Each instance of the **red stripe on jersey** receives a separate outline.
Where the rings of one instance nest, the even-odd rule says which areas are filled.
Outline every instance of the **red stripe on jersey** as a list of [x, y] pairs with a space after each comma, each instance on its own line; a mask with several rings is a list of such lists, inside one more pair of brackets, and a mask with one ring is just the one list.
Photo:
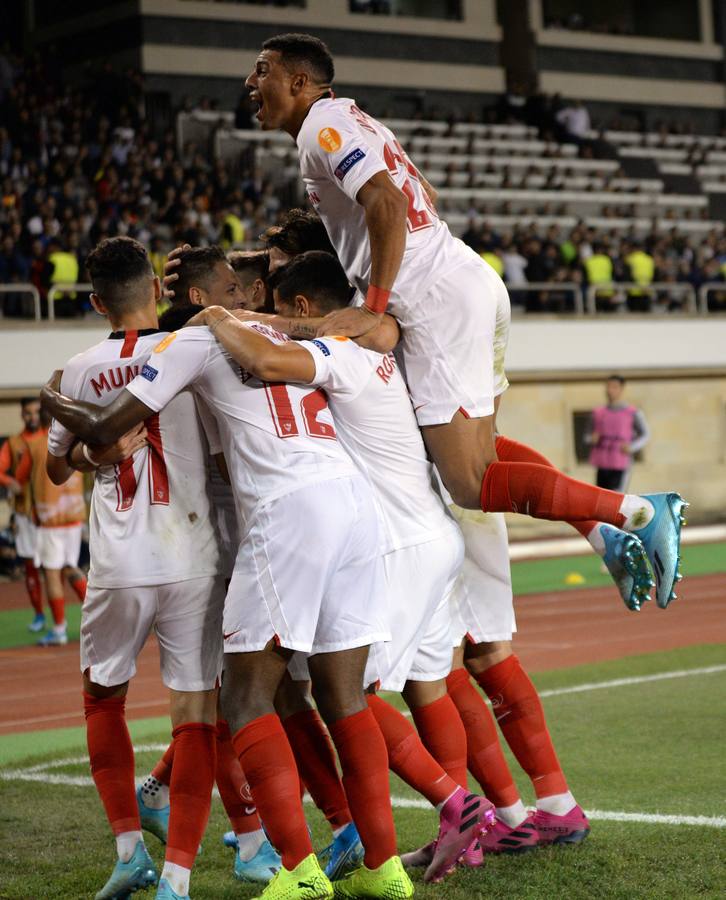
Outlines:
[[126, 511], [132, 507], [137, 488], [137, 483], [133, 465], [133, 456], [121, 461], [117, 466], [117, 478], [116, 482], [117, 492], [117, 511]]
[[120, 355], [121, 358], [127, 358], [132, 356], [138, 339], [138, 330], [130, 330], [125, 333], [125, 336]]
[[281, 383], [265, 383], [265, 390], [276, 431], [279, 437], [285, 438], [300, 434], [295, 418], [289, 394], [286, 385]]
[[169, 483], [167, 467], [165, 461], [158, 412], [145, 421], [150, 450], [149, 459], [149, 483], [150, 501], [152, 505], [169, 505]]

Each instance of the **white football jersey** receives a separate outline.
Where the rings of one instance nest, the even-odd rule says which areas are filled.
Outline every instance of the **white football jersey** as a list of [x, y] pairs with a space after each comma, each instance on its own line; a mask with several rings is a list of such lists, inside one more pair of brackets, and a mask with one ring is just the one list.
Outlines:
[[[96, 469], [90, 516], [90, 557], [89, 587], [124, 588], [172, 583], [218, 574], [219, 556], [216, 531], [211, 519], [205, 465], [208, 452], [191, 391], [184, 391], [166, 409], [146, 420], [149, 444], [118, 465]], [[60, 391], [71, 397], [107, 407], [139, 373], [147, 370], [149, 357], [166, 333], [151, 329], [112, 333], [107, 339], [72, 358], [64, 369]], [[52, 422], [47, 447], [53, 456], [65, 456], [76, 438], [57, 421]]]
[[340, 440], [374, 488], [382, 521], [383, 554], [428, 541], [450, 532], [453, 522], [451, 516], [432, 486], [433, 466], [429, 463], [407, 390], [392, 354], [384, 355], [363, 348], [347, 338], [330, 337], [301, 343], [313, 356], [316, 367], [314, 385], [326, 391]]
[[[303, 487], [333, 479], [358, 474], [355, 465], [338, 441], [327, 399], [322, 390], [306, 386], [265, 383], [246, 372], [230, 358], [206, 327], [191, 327], [170, 335], [166, 346], [159, 347], [142, 373], [126, 387], [152, 410], [162, 410], [178, 392], [191, 384], [216, 419], [237, 503], [242, 537], [246, 534], [260, 506]], [[249, 326], [271, 340], [284, 340], [283, 336], [262, 323], [250, 323]], [[301, 521], [301, 540], [304, 535], [304, 525]]]
[[387, 309], [405, 325], [411, 318], [409, 311], [419, 295], [449, 271], [476, 255], [458, 239], [452, 236], [446, 224], [440, 220], [421, 183], [418, 172], [390, 129], [361, 111], [351, 98], [322, 99], [313, 104], [297, 137], [301, 173], [309, 199], [321, 218], [351, 283], [365, 295], [370, 279], [370, 247], [364, 209], [356, 200], [357, 192], [377, 172], [386, 172], [408, 198], [407, 237], [405, 253]]

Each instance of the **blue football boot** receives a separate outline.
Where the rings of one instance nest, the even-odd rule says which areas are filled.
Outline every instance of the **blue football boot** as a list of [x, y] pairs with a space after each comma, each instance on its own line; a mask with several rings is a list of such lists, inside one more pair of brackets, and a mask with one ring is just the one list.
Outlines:
[[339, 880], [354, 869], [358, 868], [363, 863], [364, 851], [357, 828], [352, 821], [335, 837], [331, 844], [322, 850], [318, 856], [321, 862], [325, 864], [324, 869], [326, 875], [330, 881]]
[[644, 547], [639, 537], [603, 523], [600, 527], [600, 532], [605, 544], [604, 563], [611, 575], [627, 608], [633, 611], [640, 611], [642, 603], [650, 599], [650, 590], [654, 584]]
[[46, 621], [44, 613], [39, 613], [34, 616], [32, 621], [27, 626], [29, 631], [34, 633], [38, 633], [44, 630]]
[[170, 804], [160, 809], [154, 809], [149, 807], [144, 803], [142, 787], [141, 786], [136, 790], [136, 795], [142, 829], [156, 836], [162, 843], [166, 844], [167, 840], [168, 826], [170, 810]]
[[656, 582], [656, 604], [664, 610], [675, 597], [674, 587], [683, 578], [679, 570], [680, 556], [681, 528], [686, 523], [682, 513], [689, 506], [678, 493], [658, 493], [641, 495], [653, 505], [655, 513], [651, 521], [642, 528], [634, 528], [633, 532], [640, 538], [652, 568]]
[[280, 869], [282, 865], [281, 858], [266, 838], [254, 857], [247, 861], [240, 860], [239, 853], [235, 851], [234, 876], [238, 881], [267, 884]]
[[229, 831], [225, 832], [222, 838], [223, 844], [224, 846], [232, 848], [236, 851], [238, 850], [238, 840], [234, 830]]
[[156, 900], [191, 900], [188, 894], [184, 895], [180, 895], [175, 892], [165, 878], [163, 877], [159, 883], [156, 895]]
[[133, 854], [127, 862], [118, 861], [109, 879], [102, 889], [95, 896], [95, 900], [126, 900], [135, 892], [146, 888], [157, 883], [158, 875], [154, 864], [142, 840], [138, 841]]

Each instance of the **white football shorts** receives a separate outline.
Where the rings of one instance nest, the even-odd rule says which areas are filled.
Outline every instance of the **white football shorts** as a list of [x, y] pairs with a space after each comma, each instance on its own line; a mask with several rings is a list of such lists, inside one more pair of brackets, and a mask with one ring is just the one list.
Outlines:
[[435, 283], [408, 314], [412, 319], [403, 323], [401, 341], [397, 352], [411, 395], [419, 426], [449, 423], [459, 408], [470, 418], [493, 415], [494, 399], [508, 388], [504, 362], [509, 334], [511, 314], [509, 296], [503, 281], [489, 265], [472, 254], [466, 261]]
[[378, 643], [371, 647], [365, 681], [366, 686], [379, 682], [381, 690], [400, 692], [407, 681], [434, 681], [445, 678], [451, 672], [452, 656], [452, 606], [450, 597], [458, 578], [463, 559], [464, 545], [460, 530], [452, 522], [450, 531], [440, 538], [389, 553], [383, 557], [388, 588], [389, 606], [388, 621], [392, 637], [390, 642]]
[[14, 517], [15, 543], [17, 557], [34, 560], [36, 555], [37, 537], [37, 527], [30, 518], [17, 512]]
[[485, 513], [454, 509], [454, 513], [464, 535], [465, 555], [461, 573], [453, 593], [452, 613], [453, 623], [452, 635], [454, 646], [459, 646], [465, 636], [471, 643], [510, 641], [516, 628], [511, 580], [511, 572], [506, 524], [503, 513]]
[[37, 532], [35, 553], [34, 557], [35, 565], [46, 569], [59, 570], [65, 567], [77, 567], [80, 555], [82, 534], [82, 524], [56, 527], [38, 527]]
[[120, 685], [132, 678], [136, 672], [136, 660], [150, 634], [154, 631], [159, 645], [162, 680], [166, 687], [179, 691], [209, 691], [220, 683], [223, 658], [222, 621], [225, 592], [223, 576], [212, 576], [155, 586], [140, 586], [129, 588], [89, 588], [82, 609], [81, 632], [81, 671], [89, 670], [89, 677], [95, 683], [106, 686]]
[[352, 476], [316, 483], [274, 500], [260, 507], [240, 546], [225, 605], [224, 618], [225, 653], [260, 651], [273, 638], [282, 647], [311, 654], [351, 649], [390, 639], [386, 616], [387, 599], [379, 539], [378, 519], [370, 487], [362, 477]]

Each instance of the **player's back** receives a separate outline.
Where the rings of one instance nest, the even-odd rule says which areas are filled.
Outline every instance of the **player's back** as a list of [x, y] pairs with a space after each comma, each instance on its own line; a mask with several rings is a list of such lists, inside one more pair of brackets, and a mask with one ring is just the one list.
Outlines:
[[365, 349], [345, 338], [332, 337], [302, 342], [314, 357], [316, 365], [316, 384], [321, 385], [327, 394], [341, 441], [374, 487], [383, 521], [384, 553], [431, 540], [450, 530], [452, 519], [432, 485], [433, 468], [428, 459], [405, 384], [392, 354], [383, 355]]
[[[205, 468], [207, 449], [191, 391], [183, 391], [162, 412], [147, 419], [148, 445], [120, 464], [96, 469], [90, 521], [91, 564], [89, 585], [108, 588], [171, 583], [214, 574], [218, 571], [217, 539], [211, 517]], [[70, 360], [63, 373], [61, 391], [75, 398], [106, 406], [140, 373], [154, 370], [146, 362], [165, 333], [150, 329], [137, 332], [118, 332]], [[54, 455], [63, 455], [73, 438], [58, 422], [53, 422], [49, 446]]]
[[297, 139], [302, 177], [310, 200], [323, 222], [350, 281], [365, 295], [370, 275], [370, 246], [364, 208], [357, 201], [358, 190], [377, 172], [385, 171], [408, 198], [406, 249], [390, 300], [389, 310], [399, 318], [412, 301], [435, 281], [464, 262], [478, 257], [459, 240], [452, 236], [447, 226], [439, 217], [425, 190], [418, 171], [391, 130], [359, 109], [352, 98], [316, 101], [304, 122]]
[[[235, 497], [243, 536], [260, 506], [299, 489], [336, 478], [358, 474], [356, 467], [338, 441], [325, 394], [321, 391], [302, 386], [265, 383], [241, 369], [218, 344], [207, 328], [187, 328], [175, 333], [174, 342], [152, 359], [154, 377], [137, 379], [128, 389], [152, 409], [162, 409], [179, 390], [190, 384], [216, 419]], [[269, 339], [280, 336], [266, 325], [254, 322], [254, 327]]]

